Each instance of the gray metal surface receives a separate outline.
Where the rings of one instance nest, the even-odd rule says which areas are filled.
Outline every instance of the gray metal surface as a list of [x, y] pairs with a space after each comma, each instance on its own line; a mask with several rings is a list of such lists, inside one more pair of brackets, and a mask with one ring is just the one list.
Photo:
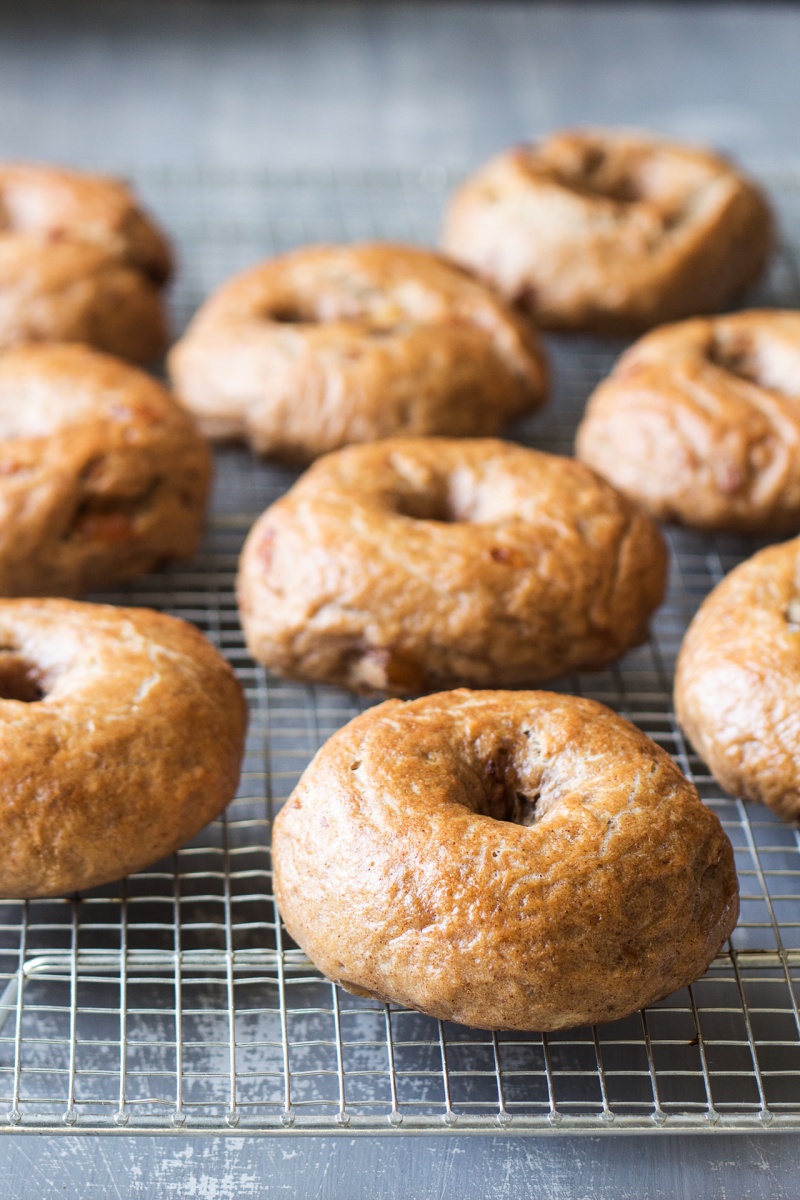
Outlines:
[[[240, 543], [260, 510], [292, 481], [291, 472], [257, 461], [244, 450], [218, 451], [216, 490], [209, 532], [198, 558], [99, 599], [161, 608], [198, 624], [231, 660], [248, 694], [251, 716], [242, 787], [226, 814], [171, 858], [122, 882], [73, 899], [3, 903], [0, 917], [0, 1128], [13, 1135], [24, 1131], [206, 1133], [431, 1133], [599, 1133], [731, 1130], [800, 1130], [800, 843], [798, 831], [760, 808], [725, 797], [687, 746], [675, 723], [670, 694], [672, 666], [683, 631], [703, 594], [754, 547], [752, 541], [672, 531], [673, 569], [669, 598], [654, 620], [651, 639], [607, 671], [568, 677], [553, 686], [601, 700], [630, 717], [678, 759], [734, 841], [742, 891], [741, 923], [703, 980], [624, 1022], [554, 1034], [487, 1034], [351, 996], [322, 979], [282, 930], [271, 892], [269, 831], [271, 819], [320, 743], [366, 704], [337, 689], [298, 685], [271, 677], [248, 658], [239, 627], [233, 585]], [[183, 265], [173, 307], [178, 328], [212, 286], [239, 266], [297, 243], [369, 237], [432, 241], [449, 181], [442, 172], [287, 174], [143, 173], [137, 182], [177, 241]], [[589, 390], [608, 370], [617, 347], [587, 339], [551, 340], [557, 392], [547, 413], [519, 424], [513, 435], [529, 444], [566, 453]], [[773, 187], [787, 237], [758, 302], [799, 302], [795, 241], [800, 246], [800, 181], [786, 177]]]
[[454, 1132], [442, 1137], [188, 1139], [184, 1138], [26, 1138], [3, 1142], [3, 1189], [14, 1200], [65, 1197], [92, 1200], [326, 1200], [465, 1200], [685, 1200], [797, 1200], [796, 1149], [793, 1138], [747, 1135], [700, 1137], [543, 1139], [465, 1138]]
[[796, 128], [800, 82], [800, 9], [792, 3], [690, 3], [493, 0], [489, 3], [379, 0], [267, 2], [261, 0], [40, 0], [4, 0], [0, 10], [0, 147], [5, 154], [105, 163], [221, 167], [405, 167], [428, 161], [470, 166], [510, 142], [573, 123], [632, 123], [729, 148], [756, 167], [775, 167], [799, 156]]

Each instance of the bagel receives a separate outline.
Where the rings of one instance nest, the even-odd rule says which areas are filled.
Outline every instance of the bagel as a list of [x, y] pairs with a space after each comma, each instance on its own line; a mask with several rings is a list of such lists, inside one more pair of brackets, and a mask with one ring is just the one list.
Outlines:
[[169, 369], [178, 393], [210, 436], [245, 439], [261, 454], [301, 463], [349, 443], [366, 442], [395, 434], [468, 436], [494, 434], [509, 420], [541, 406], [546, 394], [546, 367], [536, 334], [483, 285], [429, 251], [387, 244], [313, 246], [273, 259], [235, 277], [208, 299], [169, 356]]
[[592, 396], [577, 435], [577, 455], [656, 518], [703, 530], [751, 533], [796, 531], [800, 526], [800, 312], [764, 310], [686, 321], [655, 330], [628, 350]]
[[93, 887], [142, 868], [178, 848], [220, 812], [236, 792], [247, 715], [241, 689], [227, 663], [196, 629], [173, 617], [143, 609], [116, 608], [64, 600], [0, 600], [0, 875], [0, 894], [9, 897], [55, 896]]
[[637, 133], [593, 129], [557, 133], [536, 144], [510, 150], [489, 162], [456, 191], [446, 212], [442, 244], [449, 254], [479, 274], [544, 328], [588, 331], [626, 335], [690, 315], [716, 311], [734, 299], [762, 270], [772, 242], [772, 219], [766, 199], [757, 186], [719, 155]]
[[406, 703], [390, 700], [352, 720], [323, 745], [276, 819], [273, 837], [274, 892], [288, 932], [324, 974], [350, 991], [423, 1011], [441, 1019], [491, 1029], [552, 1030], [621, 1018], [696, 980], [704, 972], [737, 922], [738, 892], [732, 847], [717, 819], [665, 751], [623, 719], [595, 701], [540, 692], [455, 691]]
[[0, 357], [0, 596], [68, 595], [101, 589], [156, 567], [168, 559], [191, 557], [201, 536], [211, 469], [209, 449], [190, 418], [159, 383], [135, 368], [81, 345], [24, 346]]
[[668, 560], [663, 540], [651, 520], [581, 463], [490, 439], [396, 439], [340, 450], [319, 461], [254, 524], [241, 556], [238, 586], [241, 621], [252, 657], [284, 676], [339, 684], [355, 690], [410, 694], [458, 683], [482, 686], [537, 683], [566, 672], [600, 668], [646, 637], [648, 619], [663, 597]]
[[766, 548], [735, 568], [706, 598], [689, 627], [681, 647], [676, 670], [675, 708], [679, 723], [719, 784], [733, 796], [763, 802], [789, 821], [800, 817], [800, 717], [796, 700], [800, 689], [800, 538]]
[[137, 363], [148, 363], [164, 351], [168, 337], [160, 292], [171, 272], [171, 252], [163, 234], [142, 210], [130, 189], [116, 179], [38, 164], [0, 163], [0, 349], [41, 341], [83, 342]]

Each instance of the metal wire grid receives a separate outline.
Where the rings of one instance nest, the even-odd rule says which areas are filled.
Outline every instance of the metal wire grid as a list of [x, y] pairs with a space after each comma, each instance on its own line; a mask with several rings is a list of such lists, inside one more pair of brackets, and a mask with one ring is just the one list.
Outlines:
[[[257, 463], [243, 451], [219, 452], [213, 517], [202, 551], [193, 562], [138, 581], [103, 600], [151, 605], [197, 623], [229, 658], [247, 691], [251, 717], [241, 789], [226, 813], [170, 859], [114, 885], [72, 899], [1, 903], [0, 913], [0, 1106], [0, 1124], [6, 1131], [217, 1132], [485, 1132], [800, 1129], [800, 843], [797, 830], [758, 806], [745, 806], [722, 794], [677, 730], [669, 694], [674, 660], [685, 625], [705, 592], [756, 545], [751, 541], [674, 532], [672, 584], [649, 641], [608, 671], [571, 677], [555, 686], [604, 701], [629, 717], [674, 755], [719, 816], [734, 843], [742, 890], [742, 921], [703, 980], [651, 1008], [614, 1024], [548, 1035], [479, 1032], [350, 996], [320, 978], [281, 928], [270, 888], [269, 823], [318, 745], [364, 705], [336, 689], [291, 684], [270, 677], [246, 656], [232, 587], [239, 548], [253, 517], [291, 482], [293, 473]], [[179, 328], [210, 287], [242, 265], [302, 241], [375, 237], [433, 241], [448, 176], [432, 171], [386, 175], [149, 175], [138, 182], [180, 245], [181, 275], [173, 301]], [[619, 347], [585, 340], [552, 341], [557, 394], [547, 414], [519, 425], [515, 437], [566, 453], [589, 389], [606, 373]], [[773, 189], [789, 237], [759, 300], [797, 305], [800, 281], [790, 237], [800, 239], [800, 181], [783, 179]]]

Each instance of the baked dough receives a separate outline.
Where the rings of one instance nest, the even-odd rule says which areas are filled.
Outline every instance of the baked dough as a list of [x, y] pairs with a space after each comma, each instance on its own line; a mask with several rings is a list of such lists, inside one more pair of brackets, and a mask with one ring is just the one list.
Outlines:
[[38, 164], [0, 163], [0, 350], [27, 342], [54, 341], [83, 342], [138, 363], [149, 363], [163, 353], [168, 338], [160, 291], [171, 273], [171, 254], [165, 238], [126, 185], [112, 178]]
[[512, 149], [490, 161], [456, 191], [446, 213], [443, 235], [444, 250], [479, 274], [547, 329], [577, 329], [616, 334], [636, 333], [660, 323], [723, 308], [760, 274], [771, 246], [772, 218], [762, 191], [723, 158], [711, 152], [660, 140], [644, 133], [591, 129], [557, 133], [536, 144]]
[[458, 683], [491, 686], [538, 683], [566, 672], [599, 668], [645, 638], [650, 614], [662, 600], [668, 562], [663, 539], [651, 520], [581, 463], [491, 439], [394, 439], [338, 451], [319, 461], [255, 523], [242, 552], [238, 586], [242, 624], [251, 653], [260, 662], [289, 677], [335, 683], [358, 690], [410, 694]]
[[675, 688], [675, 705], [678, 721], [720, 785], [734, 796], [764, 802], [789, 821], [800, 817], [800, 594], [800, 538], [764, 549], [733, 570], [706, 598], [687, 631], [678, 659]]
[[137, 369], [86, 347], [71, 345], [25, 346], [0, 357], [0, 596], [68, 595], [101, 589], [153, 569], [171, 559], [191, 557], [200, 539], [211, 471], [210, 451], [188, 415], [159, 383]]
[[395, 434], [468, 436], [494, 434], [509, 420], [540, 407], [547, 391], [546, 366], [536, 334], [484, 286], [433, 253], [407, 246], [371, 244], [356, 246], [314, 246], [268, 261], [232, 279], [207, 301], [168, 358], [175, 389], [211, 437], [247, 439], [258, 453], [301, 463], [349, 443], [366, 442]]
[[247, 712], [241, 689], [229, 665], [195, 628], [173, 617], [143, 609], [114, 608], [69, 600], [0, 600], [0, 894], [13, 898], [59, 895], [96, 886], [142, 868], [179, 847], [222, 811], [237, 789]]
[[682, 322], [653, 331], [624, 354], [609, 377], [594, 392], [577, 435], [577, 455], [627, 495], [641, 503], [654, 517], [700, 529], [741, 532], [793, 532], [800, 528], [800, 312], [764, 310]]
[[738, 893], [732, 848], [719, 822], [665, 751], [627, 722], [595, 701], [541, 692], [455, 691], [403, 704], [394, 699], [368, 711], [337, 732], [320, 750], [277, 818], [273, 836], [274, 892], [289, 933], [324, 974], [350, 991], [420, 1010], [438, 1018], [491, 1029], [550, 1030], [621, 1018], [702, 976], [737, 921]]

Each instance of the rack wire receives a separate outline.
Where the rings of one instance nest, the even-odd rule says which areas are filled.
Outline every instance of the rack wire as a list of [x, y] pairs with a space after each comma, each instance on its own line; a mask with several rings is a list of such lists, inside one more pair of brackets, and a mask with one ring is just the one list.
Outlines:
[[[722, 793], [680, 735], [669, 696], [674, 660], [685, 626], [706, 591], [756, 546], [755, 541], [671, 531], [673, 565], [669, 598], [654, 620], [651, 639], [608, 671], [567, 677], [553, 686], [599, 699], [634, 721], [675, 757], [721, 820], [734, 844], [743, 897], [740, 926], [702, 980], [644, 1011], [612, 1024], [548, 1035], [478, 1032], [341, 992], [318, 974], [282, 930], [270, 887], [269, 824], [320, 743], [365, 705], [333, 687], [295, 685], [270, 676], [248, 658], [237, 619], [233, 585], [239, 547], [254, 517], [292, 482], [293, 472], [257, 462], [242, 449], [218, 452], [215, 499], [208, 534], [197, 558], [98, 599], [153, 606], [196, 623], [229, 658], [248, 694], [251, 717], [241, 788], [225, 814], [172, 857], [115, 885], [66, 899], [0, 902], [0, 1128], [6, 1132], [251, 1133], [605, 1132], [800, 1129], [800, 832], [757, 805], [745, 806]], [[307, 241], [385, 238], [433, 243], [449, 175], [433, 168], [407, 173], [252, 174], [150, 173], [136, 181], [178, 243], [181, 269], [173, 300], [176, 329], [220, 279], [262, 257]], [[609, 368], [621, 345], [582, 339], [553, 340], [556, 394], [548, 411], [511, 430], [520, 441], [567, 454], [587, 395]], [[800, 302], [800, 178], [771, 181], [786, 237], [758, 301], [795, 306]]]

